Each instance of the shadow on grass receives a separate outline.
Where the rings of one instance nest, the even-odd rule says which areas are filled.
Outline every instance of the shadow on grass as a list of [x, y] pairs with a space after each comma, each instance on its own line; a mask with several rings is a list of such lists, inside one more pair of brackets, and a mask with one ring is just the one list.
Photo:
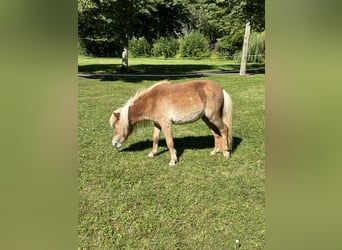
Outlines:
[[120, 72], [121, 65], [117, 64], [92, 64], [88, 65], [78, 65], [78, 72], [89, 73], [116, 73]]
[[159, 76], [149, 76], [143, 75], [145, 76], [139, 76], [139, 74], [132, 76], [110, 76], [106, 75], [102, 76], [98, 75], [94, 76], [81, 76], [84, 78], [92, 79], [96, 79], [105, 82], [114, 81], [112, 82], [118, 81], [130, 84], [138, 84], [144, 81], [152, 81], [159, 82], [157, 81], [167, 80], [171, 81], [174, 80], [178, 80], [186, 78], [188, 79], [190, 78], [194, 78], [199, 79], [206, 76], [197, 74], [191, 75], [167, 75], [167, 74]]
[[[128, 72], [121, 72], [121, 65], [117, 64], [103, 64], [81, 65], [78, 66], [78, 72], [90, 75], [85, 76], [81, 76], [85, 78], [98, 79], [101, 81], [118, 81], [118, 80], [129, 83], [139, 83], [145, 80], [162, 80], [166, 79], [171, 80], [175, 80], [183, 78], [194, 78], [205, 77], [206, 73], [226, 74], [233, 73], [238, 73], [240, 65], [234, 63], [219, 66], [204, 64], [198, 64], [194, 65], [190, 64], [161, 64], [157, 65], [139, 64], [130, 66]], [[247, 65], [247, 73], [252, 74], [256, 74], [265, 73], [264, 64], [252, 63]]]
[[[99, 73], [116, 74], [120, 73], [141, 74], [169, 74], [184, 73], [207, 72], [218, 72], [235, 71], [240, 69], [240, 63], [228, 63], [223, 65], [207, 64], [142, 64], [130, 65], [128, 72], [122, 72], [120, 64], [96, 64], [82, 65], [78, 65], [78, 72], [81, 73], [91, 73], [89, 74]], [[247, 63], [247, 69], [251, 70], [258, 69], [263, 69], [266, 65], [263, 63]]]
[[130, 73], [149, 73], [154, 74], [152, 73], [158, 74], [162, 73], [166, 74], [177, 73], [182, 73], [186, 72], [188, 73], [202, 71], [211, 71], [216, 69], [216, 67], [209, 65], [204, 64], [194, 65], [181, 64], [179, 65], [174, 64], [172, 65], [149, 65], [143, 64], [145, 65], [134, 65], [130, 67], [129, 72]]
[[[177, 152], [177, 156], [180, 158], [186, 149], [196, 150], [197, 149], [209, 149], [214, 147], [214, 138], [210, 134], [206, 136], [199, 136], [197, 137], [191, 136], [179, 138], [174, 138], [174, 142], [175, 148]], [[147, 141], [138, 142], [133, 144], [128, 147], [121, 150], [121, 152], [129, 152], [142, 151], [148, 149], [152, 149], [152, 140], [145, 140]], [[232, 152], [234, 152], [243, 140], [239, 137], [233, 137], [233, 147]], [[165, 139], [160, 139], [158, 145], [161, 147], [167, 147]], [[168, 149], [159, 150], [158, 155], [160, 155], [169, 151]]]
[[[192, 72], [205, 71], [211, 71], [217, 68], [211, 65], [201, 64], [197, 65], [177, 64], [161, 64], [155, 65], [141, 64], [133, 65], [129, 66], [129, 71], [126, 73], [139, 74], [158, 74], [163, 73], [167, 74], [174, 73]], [[123, 73], [121, 70], [121, 65], [117, 64], [94, 64], [90, 65], [78, 65], [78, 72], [89, 73], [114, 73], [112, 74], [119, 73]], [[233, 64], [228, 66], [232, 69], [237, 69], [238, 65]]]

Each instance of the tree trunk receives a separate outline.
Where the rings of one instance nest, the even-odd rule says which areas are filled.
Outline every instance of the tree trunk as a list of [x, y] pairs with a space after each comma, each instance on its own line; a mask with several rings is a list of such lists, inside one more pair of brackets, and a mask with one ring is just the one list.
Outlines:
[[248, 47], [250, 32], [250, 23], [251, 22], [247, 21], [245, 28], [244, 42], [243, 43], [242, 55], [240, 69], [240, 75], [242, 76], [246, 74], [247, 54], [248, 56]]
[[122, 68], [121, 66], [122, 71], [128, 71], [128, 46], [125, 46], [123, 51], [122, 54]]

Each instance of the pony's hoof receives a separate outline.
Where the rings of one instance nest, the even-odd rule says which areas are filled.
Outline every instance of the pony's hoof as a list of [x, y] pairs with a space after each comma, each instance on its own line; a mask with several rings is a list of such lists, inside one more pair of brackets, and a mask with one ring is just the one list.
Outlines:
[[176, 163], [171, 161], [170, 163], [169, 161], [169, 166], [172, 167], [176, 165]]
[[221, 152], [214, 150], [210, 152], [210, 155], [216, 155]]
[[224, 151], [226, 152], [223, 152], [224, 157], [229, 158], [231, 157], [231, 155], [229, 151]]
[[154, 158], [154, 156], [155, 156], [153, 152], [151, 152], [147, 155], [149, 156], [147, 157]]

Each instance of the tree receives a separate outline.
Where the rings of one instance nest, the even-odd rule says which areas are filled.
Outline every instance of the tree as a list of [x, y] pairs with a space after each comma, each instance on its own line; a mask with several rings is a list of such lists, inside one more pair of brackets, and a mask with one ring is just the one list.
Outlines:
[[245, 24], [248, 19], [255, 30], [256, 31], [263, 31], [265, 26], [264, 21], [264, 15], [265, 13], [264, 8], [265, 0], [254, 0], [256, 1], [247, 0], [179, 0], [189, 9], [190, 13], [189, 24], [188, 22], [186, 28], [189, 32], [195, 29], [200, 30], [211, 42], [215, 42], [219, 38], [230, 35], [243, 34]]
[[231, 34], [234, 33], [241, 32], [243, 26], [245, 26], [245, 32], [243, 45], [243, 49], [240, 68], [240, 75], [244, 75], [246, 70], [247, 54], [249, 38], [250, 30], [252, 26], [255, 31], [263, 31], [265, 28], [265, 0], [229, 0], [227, 1], [219, 1], [222, 6], [222, 8], [226, 10], [228, 14], [223, 17], [219, 19], [221, 23], [230, 23], [230, 26], [220, 26], [227, 30], [225, 31]]
[[222, 10], [216, 1], [204, 0], [198, 1], [187, 1], [187, 7], [191, 15], [189, 21], [186, 26], [187, 33], [191, 33], [194, 30], [198, 30], [207, 37], [209, 41], [214, 42], [219, 38], [222, 37], [222, 34], [218, 21], [222, 15]]
[[181, 2], [170, 0], [83, 0], [79, 0], [78, 8], [79, 18], [79, 34], [80, 40], [86, 40], [99, 41], [114, 42], [122, 48], [128, 47], [128, 41], [132, 38], [144, 37], [150, 41], [161, 36], [174, 36], [182, 31], [183, 23], [187, 21], [188, 15], [188, 11]]
[[265, 12], [265, 8], [264, 4], [265, 4], [264, 0], [256, 0], [252, 1], [248, 0], [246, 1], [240, 1], [240, 5], [238, 5], [237, 11], [233, 11], [231, 15], [240, 16], [241, 20], [245, 20], [246, 23], [245, 28], [245, 32], [243, 45], [241, 62], [240, 69], [240, 75], [245, 75], [246, 73], [247, 55], [250, 31], [252, 25], [255, 31], [260, 31], [264, 30], [265, 24], [265, 18], [264, 20]]
[[[108, 47], [116, 51], [116, 56], [121, 55], [122, 49], [128, 46], [128, 41], [133, 38], [138, 39], [144, 36], [149, 43], [161, 37], [178, 37], [185, 33], [189, 33], [194, 30], [198, 30], [205, 35], [211, 43], [217, 42], [218, 38], [243, 36], [245, 23], [249, 22], [253, 31], [263, 31], [265, 27], [264, 19], [265, 9], [265, 0], [151, 0], [79, 0], [78, 4], [79, 36], [81, 44], [91, 45], [95, 44], [104, 49], [100, 51], [96, 47], [95, 53], [99, 52], [103, 55], [108, 55]], [[123, 54], [127, 55], [127, 51]]]

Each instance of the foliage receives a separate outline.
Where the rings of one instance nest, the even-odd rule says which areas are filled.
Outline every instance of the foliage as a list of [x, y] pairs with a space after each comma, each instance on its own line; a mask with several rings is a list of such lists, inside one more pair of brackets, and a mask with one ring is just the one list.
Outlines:
[[165, 59], [168, 58], [173, 57], [176, 55], [179, 48], [179, 43], [177, 39], [169, 37], [165, 38], [166, 37], [162, 37], [160, 38], [154, 42], [152, 51], [154, 56], [157, 57], [163, 56]]
[[196, 58], [203, 57], [208, 57], [210, 53], [208, 49], [208, 41], [203, 34], [202, 34], [198, 31], [194, 31], [189, 34], [189, 35], [185, 37], [181, 44], [180, 53], [182, 57]]
[[191, 14], [190, 22], [187, 24], [189, 31], [198, 30], [207, 37], [210, 42], [216, 42], [217, 39], [222, 36], [221, 29], [218, 20], [222, 14], [222, 10], [219, 5], [215, 2], [211, 1], [194, 1], [187, 4]]
[[254, 62], [261, 63], [265, 61], [265, 31], [259, 33], [257, 32], [252, 32], [250, 36], [248, 52], [248, 62]]
[[265, 29], [265, 0], [231, 0], [227, 1], [222, 1], [222, 6], [225, 10], [227, 15], [223, 15], [220, 22], [227, 25], [225, 29], [223, 25], [223, 30], [229, 31], [228, 30], [232, 31], [240, 29], [244, 27], [247, 21], [250, 21], [252, 28], [257, 31], [261, 31]]
[[218, 41], [217, 48], [217, 50], [219, 57], [232, 59], [236, 53], [236, 52], [241, 51], [243, 43], [243, 35], [241, 34], [235, 34], [237, 35], [227, 36], [226, 36], [222, 38]]
[[79, 42], [79, 47], [83, 54], [86, 55], [92, 56], [109, 57], [120, 57], [121, 47], [114, 41], [100, 40], [84, 39]]
[[227, 0], [229, 1], [221, 0], [214, 1], [210, 0], [192, 1], [183, 0], [188, 3], [186, 5], [189, 9], [191, 14], [190, 21], [186, 26], [190, 31], [195, 29], [200, 31], [212, 42], [216, 42], [218, 38], [221, 38], [228, 35], [231, 36], [241, 32], [247, 20], [249, 20], [254, 30], [260, 31], [264, 30], [265, 0], [256, 0], [252, 1], [248, 0]]
[[83, 46], [81, 41], [79, 39], [78, 44], [78, 55], [84, 56], [88, 55], [84, 46]]
[[[227, 36], [234, 36], [241, 33], [247, 20], [251, 22], [252, 29], [258, 32], [265, 30], [264, 18], [265, 12], [265, 0], [259, 0], [252, 1], [246, 0], [202, 0], [198, 1], [180, 0], [99, 0], [101, 1], [78, 0], [78, 25], [79, 39], [84, 41], [85, 49], [90, 50], [94, 53], [98, 51], [102, 54], [116, 54], [121, 55], [122, 48], [127, 45], [129, 40], [133, 38], [140, 39], [138, 38], [145, 37], [149, 43], [162, 37], [176, 37], [181, 38], [184, 33], [188, 34], [195, 30], [199, 31], [208, 39], [210, 43], [214, 43], [220, 38]], [[105, 46], [100, 49], [93, 48], [95, 46]], [[115, 43], [115, 47], [107, 45]], [[117, 50], [115, 51], [105, 51], [103, 50]], [[88, 49], [87, 46], [93, 47]]]
[[[213, 140], [210, 130], [200, 121], [186, 125], [173, 127], [175, 146], [179, 156], [179, 163], [173, 168], [168, 167], [169, 156], [163, 135], [160, 140], [159, 154], [153, 160], [147, 157], [151, 148], [152, 124], [144, 128], [137, 129], [128, 139], [120, 153], [111, 147], [112, 130], [108, 126], [108, 118], [112, 111], [122, 105], [139, 89], [150, 86], [158, 80], [129, 79], [113, 80], [79, 78], [78, 133], [78, 148], [79, 166], [78, 189], [79, 196], [78, 211], [78, 248], [84, 249], [265, 249], [265, 140], [264, 133], [265, 125], [264, 114], [265, 108], [264, 75], [253, 75], [249, 77], [229, 76], [219, 76], [206, 78], [216, 81], [231, 94], [236, 108], [234, 112], [234, 137], [235, 149], [231, 159], [224, 159], [222, 155], [210, 156], [213, 145]], [[235, 240], [240, 240], [241, 247], [236, 245]], [[175, 82], [185, 81], [190, 79], [180, 79]]]
[[113, 42], [117, 44], [120, 50], [115, 53], [120, 53], [123, 47], [128, 45], [128, 41], [134, 37], [139, 38], [144, 36], [149, 42], [162, 36], [167, 36], [179, 34], [182, 32], [183, 23], [187, 22], [188, 14], [188, 10], [179, 2], [156, 0], [111, 0], [91, 1], [81, 0], [78, 5], [78, 31], [80, 39], [91, 41], [94, 43]]
[[[241, 34], [238, 36], [232, 36], [234, 37], [226, 36], [219, 40], [217, 47], [219, 57], [233, 59], [240, 62], [242, 53], [243, 35]], [[253, 31], [250, 35], [248, 47], [248, 52], [247, 61], [251, 63], [264, 63], [265, 59], [265, 31], [261, 32], [257, 32]]]
[[135, 39], [131, 39], [129, 42], [129, 53], [134, 57], [147, 57], [151, 55], [151, 45], [144, 36], [143, 38]]

